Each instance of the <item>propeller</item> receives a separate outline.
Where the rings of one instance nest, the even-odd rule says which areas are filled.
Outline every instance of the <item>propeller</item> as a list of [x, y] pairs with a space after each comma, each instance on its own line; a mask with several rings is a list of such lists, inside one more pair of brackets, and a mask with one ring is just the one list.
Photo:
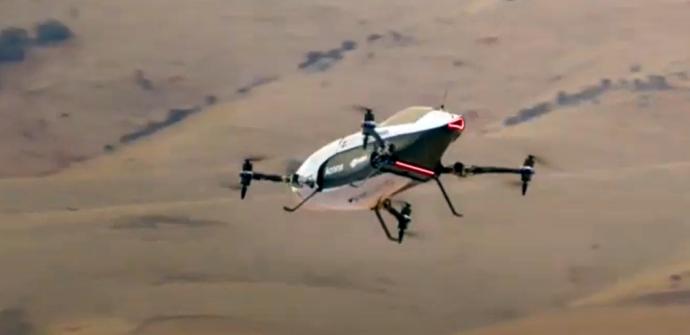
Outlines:
[[531, 161], [541, 166], [549, 167], [551, 168], [555, 168], [555, 165], [549, 160], [540, 155], [528, 154], [527, 158], [525, 162], [531, 157]]
[[226, 188], [235, 191], [241, 190], [242, 186], [240, 182], [221, 182], [219, 185], [224, 188]]
[[354, 105], [351, 107], [355, 110], [365, 114], [369, 113], [373, 113], [373, 109], [369, 107], [361, 105]]
[[244, 162], [248, 161], [251, 163], [255, 162], [259, 162], [267, 160], [269, 157], [266, 155], [257, 154], [255, 155], [250, 155], [243, 158]]
[[520, 180], [506, 180], [504, 183], [512, 187], [517, 187], [521, 188], [522, 196], [526, 195], [530, 181], [535, 173], [534, 165], [545, 163], [549, 165], [548, 161], [536, 155], [528, 154], [523, 163], [520, 169]]
[[267, 157], [263, 155], [256, 155], [252, 156], [244, 157], [244, 161], [242, 165], [242, 170], [239, 175], [240, 177], [240, 181], [241, 199], [245, 198], [248, 188], [253, 178], [253, 162], [258, 162], [267, 159]]
[[289, 159], [283, 164], [285, 164], [285, 168], [284, 169], [285, 175], [289, 176], [295, 174], [299, 168], [303, 163], [303, 161], [298, 159]]
[[363, 149], [366, 149], [369, 141], [369, 138], [375, 130], [376, 126], [374, 113], [372, 109], [368, 107], [359, 105], [355, 105], [354, 108], [359, 111], [364, 113], [364, 120], [362, 124], [362, 133], [364, 137], [363, 144]]
[[262, 161], [268, 159], [269, 157], [262, 155], [247, 156], [243, 160], [238, 182], [222, 182], [219, 186], [233, 190], [239, 190], [241, 199], [245, 198], [249, 187], [253, 180], [265, 180], [273, 182], [290, 183], [297, 180], [296, 172], [303, 163], [302, 161], [295, 159], [289, 159], [282, 163], [285, 174], [267, 174], [254, 171], [253, 163]]
[[440, 110], [445, 110], [446, 99], [447, 97], [448, 91], [448, 87], [446, 86], [444, 90], [443, 98], [442, 99], [441, 103], [439, 107]]
[[528, 188], [529, 183], [534, 173], [534, 167], [536, 159], [536, 156], [529, 154], [523, 163], [523, 165], [521, 168], [522, 195], [525, 196]]
[[405, 233], [405, 237], [406, 239], [425, 240], [427, 235], [419, 231], [411, 230], [407, 230]]

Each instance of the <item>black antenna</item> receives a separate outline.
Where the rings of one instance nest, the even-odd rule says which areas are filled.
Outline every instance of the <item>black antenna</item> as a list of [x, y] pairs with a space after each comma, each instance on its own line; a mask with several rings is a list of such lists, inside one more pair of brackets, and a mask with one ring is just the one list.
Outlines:
[[444, 87], [444, 92], [442, 100], [442, 102], [439, 108], [442, 110], [446, 109], [445, 108], [445, 106], [448, 90], [448, 86], [446, 85], [445, 89]]

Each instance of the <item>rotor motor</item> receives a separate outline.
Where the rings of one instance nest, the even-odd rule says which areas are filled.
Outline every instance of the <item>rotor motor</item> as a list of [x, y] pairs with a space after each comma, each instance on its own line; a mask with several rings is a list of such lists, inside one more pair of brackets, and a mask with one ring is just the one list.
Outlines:
[[534, 173], [535, 156], [529, 154], [523, 163], [521, 169], [522, 193], [523, 197], [526, 193], [528, 188], [529, 183], [531, 180]]
[[253, 178], [253, 165], [250, 159], [245, 159], [245, 160], [242, 166], [242, 171], [240, 172], [241, 194], [241, 199], [244, 199], [246, 195], [248, 187], [249, 187]]
[[363, 144], [363, 148], [366, 149], [369, 141], [369, 137], [372, 136], [375, 131], [376, 126], [375, 119], [373, 112], [370, 108], [364, 107], [365, 111], [364, 120], [362, 124], [362, 133], [364, 137]]

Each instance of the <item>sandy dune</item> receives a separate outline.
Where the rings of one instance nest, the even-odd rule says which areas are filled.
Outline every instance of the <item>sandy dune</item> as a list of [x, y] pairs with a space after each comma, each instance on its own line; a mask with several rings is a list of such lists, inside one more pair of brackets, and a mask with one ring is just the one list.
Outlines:
[[[690, 49], [685, 42], [690, 23], [687, 1], [437, 1], [433, 7], [418, 1], [335, 2], [233, 1], [92, 1], [36, 2], [0, 1], [2, 24], [27, 27], [48, 17], [58, 17], [75, 30], [76, 38], [68, 43], [33, 51], [25, 62], [0, 66], [0, 186], [0, 334], [200, 334], [683, 334], [690, 328], [687, 318], [689, 260], [687, 206], [690, 201], [690, 113]], [[451, 217], [435, 185], [423, 185], [401, 196], [414, 205], [414, 237], [401, 246], [387, 242], [371, 213], [283, 212], [280, 206], [296, 201], [283, 186], [256, 184], [245, 202], [225, 185], [235, 180], [242, 156], [257, 153], [270, 156], [256, 168], [279, 172], [287, 160], [303, 158], [323, 143], [358, 130], [360, 116], [348, 106], [359, 103], [374, 107], [380, 120], [410, 105], [438, 105], [447, 89], [446, 107], [468, 115], [468, 131], [447, 153], [445, 161], [516, 166], [529, 152], [545, 156], [551, 164], [541, 167], [527, 197], [521, 197], [509, 178], [446, 179], [450, 192], [466, 216], [461, 221]], [[122, 135], [141, 133], [170, 119], [170, 109], [188, 110], [200, 109], [135, 141], [123, 143]], [[137, 85], [136, 70], [142, 70], [156, 88], [150, 91]], [[217, 96], [218, 103], [207, 105], [207, 95]]]

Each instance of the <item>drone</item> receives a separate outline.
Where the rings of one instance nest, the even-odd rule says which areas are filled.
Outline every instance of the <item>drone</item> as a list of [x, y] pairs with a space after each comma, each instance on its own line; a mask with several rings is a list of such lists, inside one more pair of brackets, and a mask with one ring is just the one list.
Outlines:
[[[456, 217], [464, 217], [456, 209], [448, 194], [440, 177], [444, 175], [452, 175], [464, 178], [475, 175], [492, 174], [514, 174], [520, 177], [522, 196], [526, 194], [530, 182], [535, 172], [534, 166], [538, 158], [533, 154], [528, 154], [521, 166], [515, 168], [505, 167], [468, 165], [461, 162], [445, 165], [440, 161], [448, 147], [462, 135], [467, 126], [464, 115], [451, 113], [441, 107], [412, 106], [399, 111], [380, 124], [376, 124], [373, 109], [362, 106], [355, 107], [364, 114], [360, 131], [334, 140], [309, 155], [294, 172], [285, 174], [270, 174], [254, 171], [253, 163], [261, 159], [252, 157], [244, 159], [237, 186], [241, 199], [245, 199], [248, 190], [253, 181], [265, 181], [287, 184], [301, 200], [295, 207], [282, 207], [286, 212], [294, 212], [303, 207], [312, 210], [370, 210], [374, 212], [388, 240], [401, 244], [411, 221], [412, 207], [410, 203], [395, 199], [399, 194], [416, 186], [432, 181], [436, 183], [452, 214]], [[383, 209], [397, 221], [397, 236], [393, 236], [382, 214]]]

